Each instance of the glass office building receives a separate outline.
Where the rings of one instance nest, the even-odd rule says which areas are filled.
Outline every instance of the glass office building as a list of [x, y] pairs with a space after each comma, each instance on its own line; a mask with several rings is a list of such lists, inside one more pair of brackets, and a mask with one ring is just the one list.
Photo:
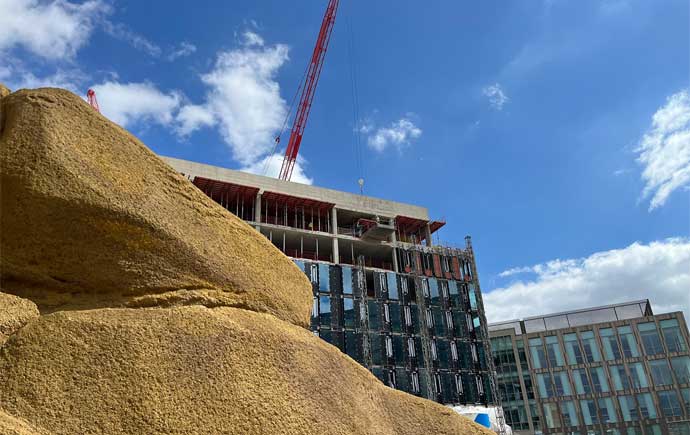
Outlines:
[[498, 389], [506, 420], [517, 434], [622, 435], [690, 435], [690, 361], [688, 329], [682, 312], [653, 314], [648, 300], [535, 317], [489, 325], [493, 358], [497, 374]]

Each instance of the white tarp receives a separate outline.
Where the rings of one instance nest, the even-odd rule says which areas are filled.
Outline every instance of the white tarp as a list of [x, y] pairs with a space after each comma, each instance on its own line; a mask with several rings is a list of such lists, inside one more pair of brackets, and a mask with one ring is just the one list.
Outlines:
[[[497, 407], [487, 407], [472, 405], [460, 405], [451, 407], [456, 412], [468, 418], [481, 424], [481, 420], [486, 420], [487, 415], [490, 423], [490, 429], [498, 433], [499, 429], [497, 419]], [[512, 435], [512, 429], [506, 424], [504, 424], [505, 434], [508, 435]]]

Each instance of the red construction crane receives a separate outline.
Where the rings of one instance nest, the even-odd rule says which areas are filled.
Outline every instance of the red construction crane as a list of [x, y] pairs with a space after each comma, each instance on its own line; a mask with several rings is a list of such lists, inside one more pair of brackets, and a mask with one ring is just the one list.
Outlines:
[[96, 111], [100, 113], [99, 105], [98, 104], [95, 91], [92, 89], [88, 89], [87, 94], [87, 98], [88, 102]]
[[296, 112], [291, 131], [290, 138], [286, 150], [279, 177], [282, 180], [290, 180], [297, 157], [318, 81], [334, 24], [339, 0], [329, 0], [309, 66], [306, 73], [299, 104]]

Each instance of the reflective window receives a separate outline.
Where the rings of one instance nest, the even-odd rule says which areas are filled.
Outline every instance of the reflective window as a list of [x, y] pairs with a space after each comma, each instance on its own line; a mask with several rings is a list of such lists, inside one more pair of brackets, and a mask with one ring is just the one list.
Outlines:
[[685, 389], [681, 389], [681, 396], [686, 413], [690, 414], [690, 388], [683, 388]]
[[554, 372], [554, 381], [555, 393], [559, 396], [564, 396], [571, 395], [572, 393], [570, 382], [567, 375], [567, 372], [564, 371]]
[[649, 322], [645, 323], [639, 323], [637, 326], [645, 351], [646, 355], [654, 355], [664, 353], [663, 348], [658, 331], [654, 322]]
[[652, 378], [653, 383], [656, 385], [672, 385], [673, 381], [668, 363], [666, 359], [657, 360], [649, 361], [649, 366]]
[[605, 359], [609, 361], [614, 360], [620, 359], [622, 355], [619, 347], [615, 332], [612, 328], [599, 329], [599, 334], [601, 338], [604, 352]]
[[597, 408], [596, 404], [594, 400], [589, 399], [589, 400], [580, 400], [581, 409], [583, 417], [583, 421], [585, 425], [594, 425], [599, 424], [599, 421], [597, 413]]
[[663, 435], [661, 429], [661, 427], [657, 424], [645, 424], [645, 434], [648, 435]]
[[622, 327], [618, 327], [617, 329], [621, 342], [623, 354], [625, 358], [639, 357], [639, 352], [635, 336], [634, 335], [630, 326], [624, 326]]
[[608, 382], [603, 368], [601, 367], [594, 367], [590, 369], [590, 373], [592, 380], [592, 385], [595, 392], [608, 392], [609, 390]]
[[593, 331], [585, 331], [580, 334], [582, 340], [583, 350], [587, 361], [591, 363], [601, 361], [601, 357], [594, 335]]
[[547, 373], [537, 373], [537, 379], [538, 389], [540, 397], [545, 399], [555, 396], [553, 386], [550, 375]]
[[557, 336], [550, 336], [546, 337], [545, 336], [547, 355], [548, 359], [551, 367], [560, 367], [564, 365], [563, 355], [561, 349]]
[[677, 380], [681, 384], [690, 383], [690, 357], [686, 356], [680, 357], [675, 357], [671, 359], [671, 364], [675, 375]]
[[687, 348], [686, 344], [681, 332], [677, 319], [668, 319], [660, 322], [660, 326], [669, 352], [684, 352]]
[[387, 272], [388, 280], [388, 295], [389, 299], [395, 300], [399, 299], [398, 287], [398, 283], [396, 278], [396, 274], [392, 272]]
[[342, 269], [343, 291], [344, 294], [349, 295], [353, 294], [352, 285], [352, 268], [347, 266], [343, 266]]
[[329, 265], [319, 263], [318, 267], [319, 289], [320, 292], [330, 292], [330, 282]]
[[603, 398], [598, 398], [598, 404], [599, 410], [601, 414], [601, 424], [613, 423], [617, 423], [617, 418], [615, 409], [612, 397], [607, 397]]
[[661, 391], [657, 393], [657, 395], [662, 414], [667, 417], [676, 416], [682, 416], [681, 406], [675, 391], [671, 390], [672, 391]]
[[631, 372], [632, 384], [635, 389], [641, 388], [646, 388], [649, 386], [647, 376], [645, 372], [643, 363], [638, 362], [629, 364], [630, 374]]
[[579, 343], [577, 338], [577, 334], [572, 333], [570, 334], [565, 334], [563, 337], [568, 363], [572, 365], [575, 364], [580, 364], [584, 362], [583, 354], [580, 348]]
[[320, 320], [322, 324], [329, 324], [331, 319], [331, 311], [330, 296], [320, 296], [319, 299], [319, 306]]
[[623, 420], [627, 422], [634, 421], [638, 421], [638, 414], [637, 409], [633, 395], [619, 395], [618, 399]]
[[470, 308], [473, 310], [477, 310], [477, 299], [475, 290], [474, 286], [470, 285], [469, 292], [468, 291], [470, 303]]
[[530, 353], [532, 358], [533, 368], [545, 368], [547, 365], [545, 352], [540, 338], [534, 338], [529, 340]]
[[640, 410], [640, 414], [643, 419], [652, 419], [657, 418], [657, 414], [655, 406], [652, 397], [650, 393], [637, 394], [637, 399]]
[[344, 326], [347, 328], [351, 328], [355, 327], [356, 315], [353, 299], [349, 298], [343, 298], [344, 322]]
[[588, 394], [592, 392], [591, 387], [588, 380], [585, 369], [577, 369], [572, 371], [573, 380], [575, 387], [576, 394]]
[[610, 374], [613, 384], [613, 388], [617, 391], [630, 389], [630, 382], [624, 367], [623, 365], [610, 365], [609, 368]]
[[314, 296], [313, 301], [312, 314], [312, 318], [318, 318], [319, 309], [318, 304], [318, 298]]
[[578, 418], [574, 402], [572, 401], [565, 401], [561, 403], [562, 414], [563, 416], [563, 424], [567, 427], [578, 426], [579, 424]]
[[544, 414], [543, 412], [545, 422], [547, 427], [552, 429], [561, 427], [561, 422], [560, 417], [556, 403], [544, 403], [543, 408]]

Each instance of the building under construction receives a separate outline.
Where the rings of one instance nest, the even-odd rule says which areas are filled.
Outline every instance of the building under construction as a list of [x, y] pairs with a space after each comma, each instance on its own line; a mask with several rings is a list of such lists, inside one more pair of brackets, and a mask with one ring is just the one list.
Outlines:
[[432, 243], [432, 234], [443, 226], [444, 222], [430, 220], [426, 208], [339, 191], [295, 183], [172, 158], [163, 159], [186, 177], [213, 200], [257, 229], [301, 268], [312, 282], [314, 301], [310, 327], [315, 334], [334, 345], [367, 368], [383, 382], [395, 388], [445, 404], [495, 404], [495, 386], [491, 368], [488, 333], [471, 241], [467, 236], [465, 248], [438, 247]]

